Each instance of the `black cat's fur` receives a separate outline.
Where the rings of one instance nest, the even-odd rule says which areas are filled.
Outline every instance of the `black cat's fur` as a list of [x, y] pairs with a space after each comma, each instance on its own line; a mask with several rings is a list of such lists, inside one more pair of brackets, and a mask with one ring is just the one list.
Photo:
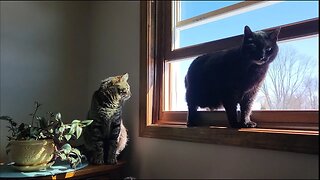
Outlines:
[[[186, 94], [186, 99], [188, 107], [188, 119], [187, 126], [196, 126], [198, 116], [197, 107], [215, 109], [222, 106], [225, 108], [229, 123], [232, 128], [251, 127], [257, 127], [256, 123], [250, 120], [251, 107], [255, 97], [266, 75], [269, 65], [275, 58], [278, 52], [277, 40], [280, 28], [270, 32], [266, 32], [262, 31], [252, 32], [248, 26], [245, 26], [243, 39], [242, 43], [239, 47], [200, 56], [193, 61], [189, 68], [185, 78]], [[237, 104], [240, 104], [240, 123], [237, 119]]]

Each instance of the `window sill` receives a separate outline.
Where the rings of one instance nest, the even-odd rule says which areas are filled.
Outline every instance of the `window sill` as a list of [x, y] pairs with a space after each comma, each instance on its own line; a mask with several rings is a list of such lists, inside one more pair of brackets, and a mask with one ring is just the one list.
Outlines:
[[317, 131], [294, 130], [251, 128], [234, 129], [223, 127], [216, 127], [212, 126], [208, 127], [193, 127], [189, 128], [184, 125], [153, 124], [141, 127], [140, 136], [145, 137], [165, 139], [178, 140], [193, 142], [206, 143], [222, 145], [229, 145], [253, 148], [268, 149], [301, 153], [314, 154], [319, 154], [319, 138], [318, 140], [319, 132]]

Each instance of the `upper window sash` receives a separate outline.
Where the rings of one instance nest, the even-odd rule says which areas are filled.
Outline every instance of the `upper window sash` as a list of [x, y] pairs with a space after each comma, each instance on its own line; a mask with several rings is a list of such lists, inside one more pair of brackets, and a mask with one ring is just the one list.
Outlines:
[[[164, 28], [162, 36], [165, 40], [165, 50], [164, 59], [168, 61], [177, 60], [190, 57], [231, 48], [239, 45], [242, 38], [242, 35], [235, 36], [203, 43], [178, 49], [174, 47], [180, 36], [174, 28], [182, 28], [180, 29], [188, 28], [231, 16], [268, 6], [282, 1], [246, 1], [242, 2], [219, 9], [187, 19], [181, 21], [179, 15], [180, 7], [178, 2], [172, 3], [169, 1], [159, 3], [163, 6], [164, 17], [162, 17], [164, 20], [163, 24]], [[284, 41], [308, 36], [317, 35], [319, 31], [318, 27], [319, 23], [318, 17], [310, 19], [274, 27], [261, 30], [267, 31], [271, 31], [281, 26], [281, 30], [279, 36], [279, 41]]]
[[271, 5], [281, 2], [282, 1], [247, 1], [241, 2], [228, 6], [219, 9], [206, 13], [193, 17], [183, 20], [181, 20], [180, 13], [181, 9], [181, 5], [180, 1], [173, 1], [173, 6], [172, 10], [175, 12], [173, 16], [173, 22], [176, 22], [173, 24], [177, 29], [181, 30], [198, 26], [208, 23], [226, 18], [250, 11], [265, 7]]

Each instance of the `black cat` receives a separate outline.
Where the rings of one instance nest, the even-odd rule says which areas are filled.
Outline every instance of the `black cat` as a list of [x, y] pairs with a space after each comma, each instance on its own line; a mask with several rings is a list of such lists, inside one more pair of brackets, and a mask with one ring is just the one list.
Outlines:
[[[242, 43], [239, 47], [200, 56], [192, 62], [185, 77], [186, 95], [186, 99], [188, 107], [188, 119], [187, 126], [197, 126], [196, 121], [198, 117], [197, 107], [216, 109], [222, 106], [225, 108], [231, 128], [252, 127], [257, 127], [256, 123], [250, 120], [251, 106], [258, 91], [266, 75], [269, 65], [275, 58], [278, 52], [277, 40], [280, 28], [270, 32], [266, 32], [262, 31], [252, 32], [248, 26], [245, 26], [243, 39]], [[240, 113], [241, 111], [240, 123], [237, 119], [237, 104], [240, 103]]]

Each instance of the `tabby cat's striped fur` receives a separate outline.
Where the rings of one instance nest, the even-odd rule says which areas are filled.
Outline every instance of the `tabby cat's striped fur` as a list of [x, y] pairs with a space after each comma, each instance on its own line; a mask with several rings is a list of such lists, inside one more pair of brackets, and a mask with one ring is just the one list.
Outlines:
[[99, 89], [95, 91], [93, 95], [90, 109], [88, 113], [88, 119], [94, 120], [90, 126], [86, 127], [83, 134], [85, 142], [86, 151], [87, 151], [86, 155], [90, 163], [95, 164], [113, 164], [117, 163], [117, 157], [120, 153], [125, 147], [127, 143], [127, 131], [123, 124], [122, 119], [122, 109], [124, 102], [130, 98], [131, 94], [129, 85], [127, 81], [128, 79], [128, 74], [126, 74], [119, 76], [110, 77], [102, 81]]

